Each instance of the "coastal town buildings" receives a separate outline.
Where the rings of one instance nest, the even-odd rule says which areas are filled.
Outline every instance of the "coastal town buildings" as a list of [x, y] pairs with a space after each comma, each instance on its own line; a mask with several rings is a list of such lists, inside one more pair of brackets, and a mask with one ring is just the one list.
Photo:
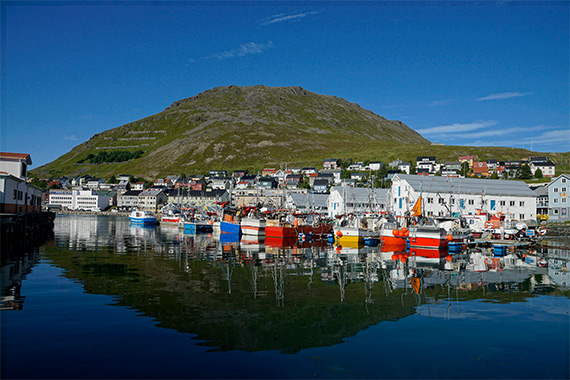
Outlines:
[[422, 198], [421, 205], [423, 214], [429, 216], [443, 216], [455, 213], [462, 214], [475, 214], [483, 212], [508, 214], [514, 220], [529, 220], [536, 219], [537, 204], [535, 192], [531, 190], [525, 182], [483, 179], [431, 176], [427, 177], [401, 174], [396, 174], [392, 180], [391, 195], [393, 203], [392, 209], [395, 214], [401, 216], [408, 215], [411, 211], [420, 197]]
[[41, 210], [42, 200], [42, 190], [27, 183], [27, 167], [32, 164], [31, 155], [23, 153], [16, 153], [0, 152], [0, 213], [15, 213], [38, 212]]

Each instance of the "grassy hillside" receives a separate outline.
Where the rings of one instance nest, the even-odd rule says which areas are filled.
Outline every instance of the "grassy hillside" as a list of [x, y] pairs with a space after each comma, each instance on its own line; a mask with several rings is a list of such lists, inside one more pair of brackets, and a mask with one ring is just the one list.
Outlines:
[[[421, 155], [435, 155], [440, 160], [456, 160], [459, 155], [475, 154], [481, 158], [518, 159], [534, 154], [524, 149], [435, 146], [416, 132], [401, 122], [388, 120], [341, 98], [316, 94], [297, 87], [270, 87], [262, 86], [244, 87], [231, 86], [215, 88], [189, 98], [177, 101], [160, 113], [98, 134], [51, 163], [33, 170], [31, 174], [40, 178], [89, 174], [105, 178], [123, 173], [150, 179], [171, 174], [203, 173], [211, 169], [246, 169], [254, 171], [267, 167], [321, 165], [324, 158], [390, 161], [397, 158], [410, 161]], [[135, 157], [140, 150], [144, 152], [140, 157], [121, 162], [101, 162], [88, 157]]]

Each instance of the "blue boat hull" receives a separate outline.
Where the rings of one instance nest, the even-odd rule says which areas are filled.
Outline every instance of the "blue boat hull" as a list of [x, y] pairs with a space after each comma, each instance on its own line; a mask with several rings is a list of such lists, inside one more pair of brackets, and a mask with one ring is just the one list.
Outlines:
[[223, 233], [239, 234], [241, 233], [241, 229], [239, 224], [231, 223], [223, 221], [221, 221], [220, 224], [220, 231]]

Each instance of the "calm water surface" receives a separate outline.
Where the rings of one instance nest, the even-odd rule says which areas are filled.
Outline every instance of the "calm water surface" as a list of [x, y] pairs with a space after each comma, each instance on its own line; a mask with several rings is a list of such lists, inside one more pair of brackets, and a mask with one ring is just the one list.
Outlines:
[[2, 378], [406, 378], [474, 378], [532, 379], [569, 378], [570, 314], [567, 240], [552, 241], [561, 248], [545, 250], [547, 265], [543, 267], [505, 259], [502, 269], [479, 272], [475, 263], [484, 251], [454, 256], [451, 265], [443, 259], [410, 259], [405, 264], [391, 260], [392, 252], [383, 252], [377, 247], [336, 247], [323, 243], [294, 245], [277, 241], [240, 241], [230, 236], [190, 235], [168, 226], [146, 228], [131, 226], [127, 217], [58, 215], [52, 240], [29, 252], [2, 252]]

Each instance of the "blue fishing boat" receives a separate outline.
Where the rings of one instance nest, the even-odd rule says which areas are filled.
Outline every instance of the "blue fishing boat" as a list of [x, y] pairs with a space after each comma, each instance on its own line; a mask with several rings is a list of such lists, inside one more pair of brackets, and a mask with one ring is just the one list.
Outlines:
[[133, 210], [129, 216], [131, 223], [140, 224], [156, 224], [157, 219], [156, 218], [150, 211], [141, 211], [137, 209]]

